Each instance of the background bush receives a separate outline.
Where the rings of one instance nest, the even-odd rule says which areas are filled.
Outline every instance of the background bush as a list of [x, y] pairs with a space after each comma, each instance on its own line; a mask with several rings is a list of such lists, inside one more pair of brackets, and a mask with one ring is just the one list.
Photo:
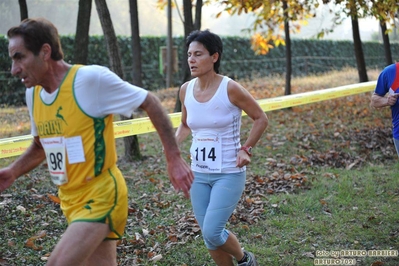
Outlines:
[[[312, 74], [323, 73], [333, 70], [339, 70], [345, 67], [356, 67], [356, 62], [352, 41], [314, 40], [292, 40], [292, 52], [293, 76], [304, 76]], [[224, 45], [224, 51], [221, 66], [221, 73], [236, 79], [250, 78], [260, 76], [279, 75], [285, 73], [285, 45], [272, 49], [268, 55], [257, 55], [252, 51], [249, 39], [240, 37], [222, 37]], [[149, 90], [157, 90], [166, 86], [165, 74], [160, 73], [160, 47], [166, 45], [166, 37], [141, 37], [142, 50], [143, 86]], [[8, 42], [5, 36], [0, 36], [0, 105], [16, 106], [25, 104], [25, 89], [18, 78], [12, 77], [10, 73], [11, 60], [8, 55]], [[367, 69], [382, 69], [385, 65], [383, 44], [376, 42], [364, 42], [363, 46]], [[90, 36], [88, 64], [96, 64], [110, 66], [103, 36]], [[124, 76], [127, 81], [131, 80], [132, 63], [131, 50], [131, 37], [118, 36], [124, 72]], [[74, 40], [74, 36], [61, 36], [66, 61], [72, 64]], [[181, 71], [181, 56], [185, 51], [184, 39], [180, 36], [173, 39], [174, 45], [178, 47], [179, 69]], [[173, 87], [181, 86], [181, 73], [177, 72], [173, 78]], [[393, 55], [399, 55], [399, 43], [392, 43], [391, 50]]]

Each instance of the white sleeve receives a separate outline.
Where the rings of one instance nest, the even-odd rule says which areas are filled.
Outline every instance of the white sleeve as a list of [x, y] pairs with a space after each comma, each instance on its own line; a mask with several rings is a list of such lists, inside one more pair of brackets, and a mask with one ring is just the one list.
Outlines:
[[34, 88], [33, 87], [31, 88], [27, 88], [25, 94], [26, 98], [26, 102], [28, 109], [30, 117], [31, 129], [31, 135], [34, 136], [38, 136], [37, 130], [35, 122], [33, 118], [33, 92]]
[[78, 70], [74, 84], [75, 95], [80, 108], [88, 115], [94, 117], [103, 117], [110, 114], [120, 114], [128, 117], [143, 103], [147, 96], [148, 92], [144, 89], [133, 85], [121, 79], [114, 73], [108, 69], [108, 68], [96, 65], [89, 66], [83, 66]]

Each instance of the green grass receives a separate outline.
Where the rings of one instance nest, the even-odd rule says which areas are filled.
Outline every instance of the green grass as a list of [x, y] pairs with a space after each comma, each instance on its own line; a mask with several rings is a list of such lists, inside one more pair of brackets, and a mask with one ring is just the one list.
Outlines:
[[[374, 111], [368, 105], [370, 93], [297, 107], [268, 113], [270, 126], [254, 150], [254, 155], [248, 171], [247, 186], [237, 210], [229, 221], [228, 228], [235, 233], [244, 248], [255, 253], [261, 266], [314, 265], [314, 259], [320, 258], [322, 251], [399, 250], [399, 180], [398, 176], [399, 164], [389, 135], [390, 123], [389, 110]], [[129, 188], [129, 215], [124, 238], [118, 245], [118, 260], [120, 265], [188, 265], [193, 266], [214, 265], [202, 241], [201, 234], [194, 220], [189, 200], [174, 192], [166, 175], [165, 161], [162, 155], [160, 141], [155, 133], [138, 135], [144, 160], [140, 162], [127, 162], [120, 157], [119, 164]], [[56, 189], [51, 183], [43, 166], [20, 178], [11, 188], [0, 195], [0, 265], [42, 265], [66, 228], [66, 223], [58, 205], [49, 198], [48, 194], [57, 195]], [[293, 91], [297, 92], [328, 87], [318, 81], [331, 81], [332, 86], [339, 86], [336, 81], [345, 82], [343, 75], [353, 78], [357, 74], [354, 70], [343, 73], [334, 73], [327, 77], [309, 77], [294, 81]], [[356, 260], [357, 265], [399, 265], [399, 257], [346, 256]], [[264, 92], [257, 91], [259, 97], [273, 97], [279, 94], [278, 85], [274, 90], [272, 84], [280, 80], [269, 80]], [[249, 118], [243, 118], [243, 137], [249, 131]], [[188, 159], [189, 140], [182, 145], [183, 156]], [[257, 80], [252, 87], [248, 82], [249, 90], [263, 87], [263, 81]], [[14, 119], [8, 116], [8, 128], [14, 128], [19, 118]], [[0, 160], [0, 168], [8, 165], [15, 157]], [[118, 138], [117, 143], [120, 156], [124, 153], [122, 140]], [[290, 187], [298, 176], [302, 178], [293, 191]], [[7, 137], [20, 132], [7, 131], [1, 137]], [[150, 260], [156, 255], [163, 255], [157, 263]], [[276, 183], [269, 181], [278, 176]], [[284, 185], [276, 187], [277, 181]], [[7, 114], [14, 112], [8, 108]], [[274, 192], [269, 190], [273, 184]]]

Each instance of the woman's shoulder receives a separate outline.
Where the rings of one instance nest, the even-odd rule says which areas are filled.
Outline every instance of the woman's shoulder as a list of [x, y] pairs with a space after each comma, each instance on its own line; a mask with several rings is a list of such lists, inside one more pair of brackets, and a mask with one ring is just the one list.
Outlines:
[[185, 91], [188, 89], [186, 88], [193, 87], [194, 84], [197, 78], [194, 78], [190, 80], [185, 82], [180, 88], [180, 89]]
[[243, 89], [243, 86], [241, 84], [234, 80], [226, 76], [225, 78], [227, 81], [227, 86], [228, 90], [239, 90]]

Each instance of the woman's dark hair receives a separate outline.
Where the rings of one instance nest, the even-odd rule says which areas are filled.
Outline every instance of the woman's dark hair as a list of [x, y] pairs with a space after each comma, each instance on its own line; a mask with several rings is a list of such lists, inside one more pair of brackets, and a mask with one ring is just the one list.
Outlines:
[[187, 49], [191, 43], [195, 41], [200, 43], [209, 51], [210, 55], [217, 53], [219, 54], [218, 60], [214, 63], [214, 72], [219, 73], [220, 62], [222, 57], [223, 49], [223, 44], [220, 37], [217, 35], [207, 30], [201, 31], [197, 30], [190, 33], [186, 40], [186, 43]]
[[38, 55], [42, 47], [45, 43], [49, 44], [51, 48], [51, 58], [56, 61], [64, 59], [64, 55], [61, 46], [57, 28], [49, 21], [43, 18], [29, 18], [22, 21], [20, 25], [13, 27], [8, 30], [7, 35], [9, 39], [16, 36], [21, 36], [24, 41], [25, 48], [32, 52], [34, 55]]

